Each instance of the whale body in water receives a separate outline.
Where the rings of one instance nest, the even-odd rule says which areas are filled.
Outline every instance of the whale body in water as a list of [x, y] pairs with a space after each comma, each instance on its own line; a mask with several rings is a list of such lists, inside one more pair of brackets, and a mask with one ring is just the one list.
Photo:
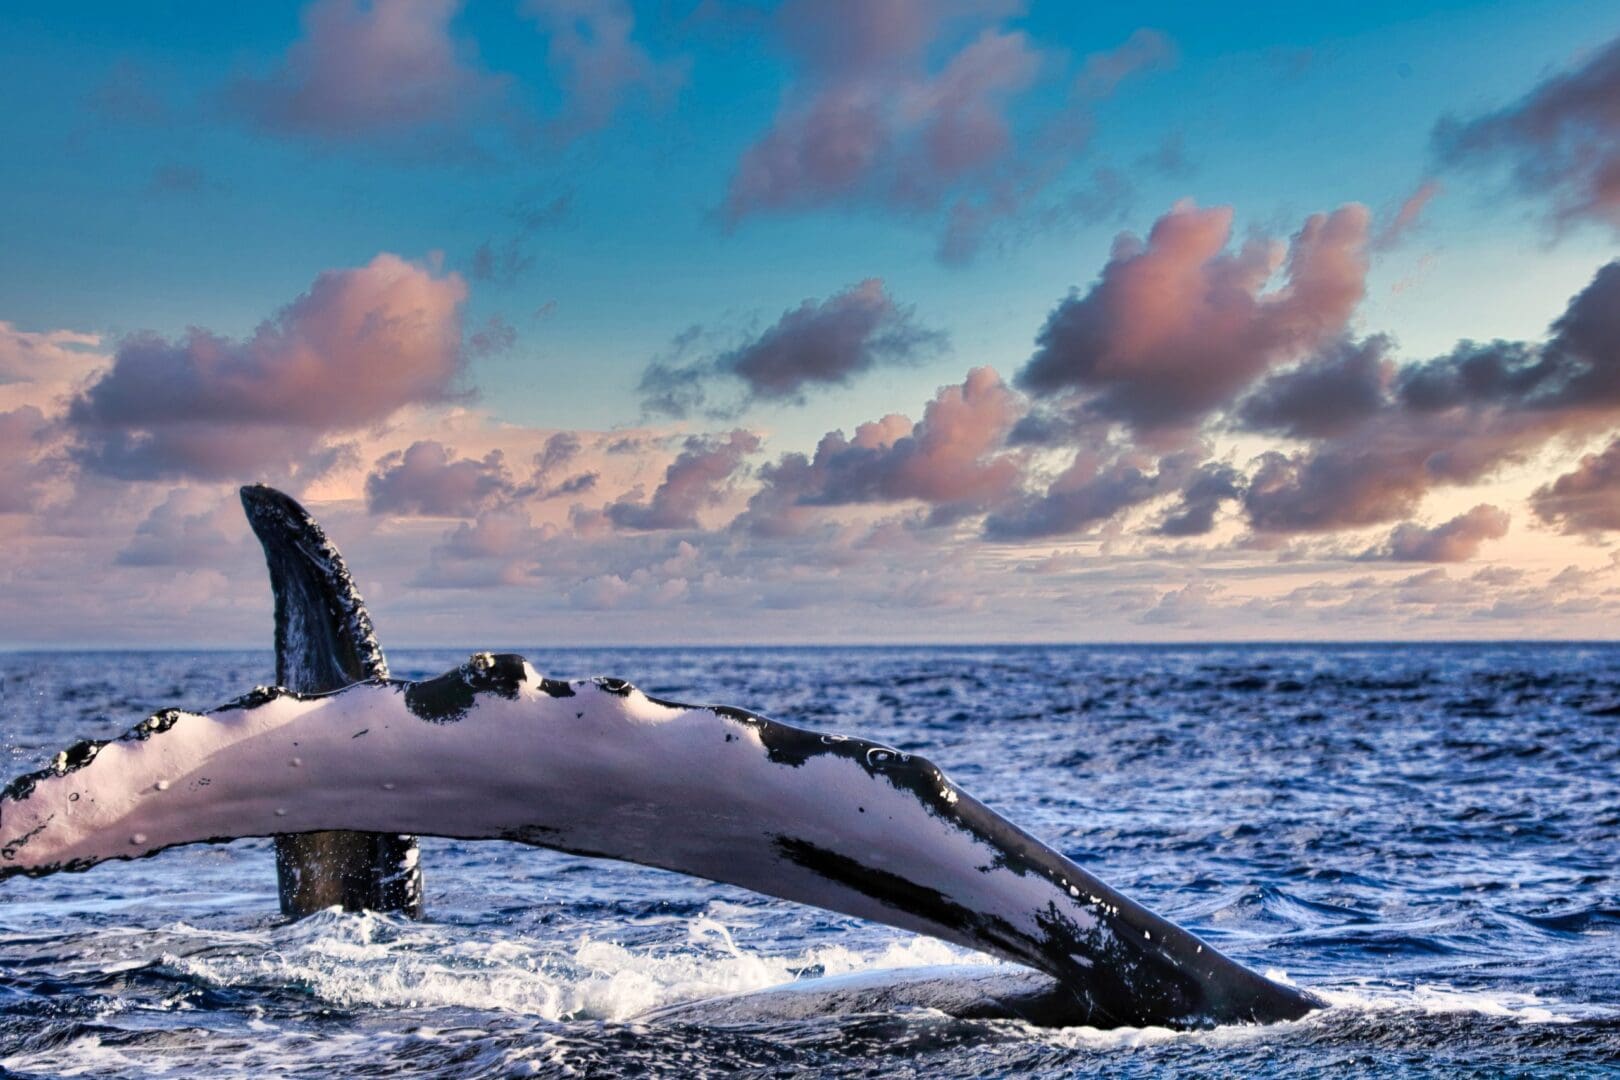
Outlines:
[[[421, 903], [414, 835], [506, 840], [682, 872], [937, 937], [1030, 969], [929, 970], [889, 981], [833, 980], [715, 1003], [716, 1015], [737, 1018], [881, 1003], [930, 1005], [961, 1016], [1014, 1016], [1044, 1024], [1197, 1026], [1296, 1019], [1321, 1004], [1307, 992], [1265, 978], [1123, 895], [965, 792], [931, 761], [868, 740], [781, 723], [741, 708], [664, 701], [616, 678], [556, 680], [517, 655], [480, 653], [452, 671], [421, 681], [391, 679], [377, 660], [343, 688], [262, 687], [205, 714], [165, 709], [113, 740], [80, 742], [0, 792], [0, 878], [83, 870], [105, 861], [143, 857], [177, 845], [258, 836], [332, 838], [278, 857], [287, 907], [287, 875], [351, 879], [407, 911]], [[359, 598], [332, 597], [318, 575], [304, 575], [305, 593], [278, 587], [278, 671], [284, 678], [312, 653], [357, 654]], [[278, 581], [273, 546], [299, 529], [254, 521]], [[280, 504], [298, 504], [266, 489], [247, 489], [243, 500]], [[340, 662], [305, 685], [347, 678]], [[325, 549], [302, 534], [315, 562], [332, 563]], [[653, 1017], [691, 1018], [693, 1007], [681, 1005]], [[300, 604], [320, 616], [297, 619]]]

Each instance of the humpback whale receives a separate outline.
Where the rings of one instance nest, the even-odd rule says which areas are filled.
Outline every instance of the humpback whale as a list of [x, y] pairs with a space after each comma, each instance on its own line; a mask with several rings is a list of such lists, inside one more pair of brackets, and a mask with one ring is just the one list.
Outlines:
[[[274, 633], [277, 685], [303, 693], [329, 692], [369, 679], [387, 679], [389, 670], [368, 613], [340, 552], [309, 513], [298, 502], [265, 485], [242, 487], [240, 497], [247, 518], [264, 551], [274, 599]], [[278, 835], [275, 842], [280, 907], [285, 916], [301, 917], [335, 905], [349, 911], [376, 910], [420, 918], [422, 890], [418, 848], [413, 837], [395, 834], [324, 831]]]
[[[391, 678], [340, 558], [297, 503], [265, 488], [243, 491], [277, 585], [278, 676], [304, 685], [261, 687], [204, 714], [164, 709], [115, 740], [79, 742], [0, 791], [0, 879], [85, 870], [104, 861], [145, 857], [177, 845], [257, 836], [336, 837], [330, 848], [295, 849], [277, 865], [331, 880], [334, 863], [349, 867], [362, 892], [388, 893], [407, 910], [420, 904], [413, 836], [499, 839], [681, 872], [941, 938], [1026, 968], [931, 971], [875, 987], [870, 980], [746, 996], [719, 1006], [733, 1017], [833, 1004], [918, 1003], [966, 1016], [1011, 1016], [1053, 1025], [1190, 1027], [1296, 1019], [1322, 1004], [1302, 990], [1267, 979], [1127, 897], [972, 797], [931, 761], [866, 739], [798, 727], [731, 706], [686, 704], [653, 697], [619, 678], [555, 679], [515, 654], [478, 653], [452, 671], [419, 682]], [[313, 672], [314, 657], [348, 657]]]

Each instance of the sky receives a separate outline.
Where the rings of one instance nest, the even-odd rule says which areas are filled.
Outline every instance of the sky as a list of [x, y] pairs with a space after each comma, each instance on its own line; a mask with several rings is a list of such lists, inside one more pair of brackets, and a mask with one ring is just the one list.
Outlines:
[[392, 0], [233, 5], [8, 3], [0, 18], [0, 648], [265, 646], [270, 592], [235, 491], [267, 481], [305, 501], [346, 554], [387, 646], [1613, 638], [1620, 598], [1620, 9], [1592, 2], [1078, 5], [1047, 0]]

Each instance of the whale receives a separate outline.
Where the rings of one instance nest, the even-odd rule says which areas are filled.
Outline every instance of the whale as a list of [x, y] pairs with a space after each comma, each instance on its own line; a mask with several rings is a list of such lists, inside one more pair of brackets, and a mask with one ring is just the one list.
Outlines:
[[[264, 552], [274, 603], [274, 641], [277, 685], [303, 693], [329, 692], [369, 679], [386, 679], [390, 672], [367, 608], [341, 554], [312, 515], [294, 499], [264, 484], [241, 487], [240, 498], [247, 519]], [[335, 906], [350, 911], [372, 910], [416, 918], [422, 917], [422, 874], [416, 838], [401, 834], [326, 831], [277, 835], [274, 842], [280, 910], [293, 919]]]
[[[79, 741], [0, 791], [0, 880], [80, 871], [189, 844], [278, 836], [278, 873], [313, 874], [341, 895], [344, 866], [359, 893], [387, 892], [409, 914], [421, 908], [417, 836], [506, 841], [675, 871], [936, 937], [1014, 966], [927, 970], [895, 978], [802, 986], [662, 1011], [649, 1019], [682, 1023], [707, 1016], [740, 1020], [873, 1005], [917, 1005], [969, 1017], [1011, 1017], [1045, 1025], [1200, 1027], [1297, 1019], [1323, 1004], [1306, 990], [1265, 977], [1123, 894], [972, 796], [927, 758], [852, 735], [797, 726], [733, 706], [683, 703], [652, 696], [619, 677], [553, 678], [517, 654], [478, 653], [442, 675], [416, 681], [392, 678], [337, 553], [295, 501], [255, 488], [243, 500], [267, 554], [277, 598], [278, 685], [258, 687], [205, 713], [166, 708], [115, 739]], [[281, 859], [280, 844], [337, 837]]]

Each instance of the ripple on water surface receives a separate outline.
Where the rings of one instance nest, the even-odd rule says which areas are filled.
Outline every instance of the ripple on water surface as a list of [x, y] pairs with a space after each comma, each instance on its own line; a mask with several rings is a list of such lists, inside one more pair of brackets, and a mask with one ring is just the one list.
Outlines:
[[[906, 1076], [1157, 1074], [1166, 1069], [1245, 1075], [1615, 1075], [1620, 1055], [1620, 648], [1608, 646], [1495, 646], [527, 651], [548, 675], [615, 674], [670, 699], [732, 701], [789, 721], [860, 734], [941, 763], [957, 781], [1113, 883], [1254, 965], [1319, 990], [1332, 1008], [1293, 1024], [1202, 1032], [1038, 1030], [1020, 1024], [959, 1021], [921, 1011], [720, 1026], [635, 1023], [646, 1009], [823, 975], [983, 959], [931, 940], [667, 874], [507, 845], [423, 841], [431, 922], [329, 912], [290, 926], [277, 919], [268, 842], [175, 850], [151, 860], [0, 886], [0, 1067], [22, 1075], [458, 1076], [471, 1075], [681, 1076], [725, 1071]], [[9, 776], [32, 769], [75, 738], [115, 735], [160, 706], [206, 708], [268, 678], [268, 654], [0, 655], [0, 730]], [[466, 654], [401, 652], [390, 658], [405, 676], [438, 673]]]

